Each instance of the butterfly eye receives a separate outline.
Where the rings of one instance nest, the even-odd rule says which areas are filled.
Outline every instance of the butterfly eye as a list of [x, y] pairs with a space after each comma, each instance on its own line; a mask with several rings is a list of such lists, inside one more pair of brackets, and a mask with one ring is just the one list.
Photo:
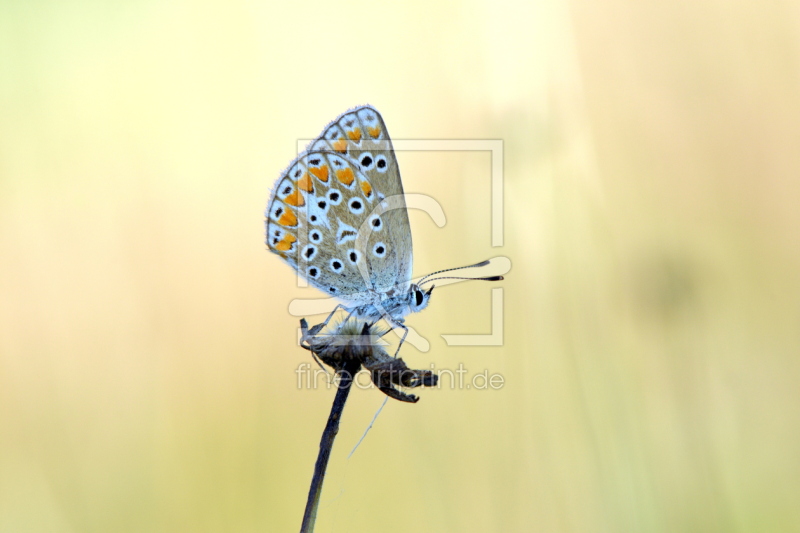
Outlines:
[[373, 253], [376, 257], [381, 258], [385, 257], [386, 253], [386, 246], [381, 242], [377, 242], [373, 248]]
[[375, 165], [378, 172], [385, 173], [388, 169], [388, 164], [387, 160], [385, 156], [381, 154], [375, 158]]
[[361, 155], [359, 162], [362, 169], [366, 170], [370, 170], [374, 166], [375, 160], [370, 152], [366, 152]]
[[350, 211], [354, 214], [361, 214], [364, 210], [364, 205], [361, 200], [357, 198], [350, 199], [349, 206]]
[[327, 195], [328, 200], [331, 205], [338, 205], [341, 203], [342, 197], [341, 193], [335, 189], [330, 189]]
[[415, 304], [416, 306], [420, 306], [423, 302], [424, 298], [422, 291], [416, 289], [415, 294]]
[[339, 273], [343, 270], [344, 266], [341, 260], [333, 258], [330, 262], [330, 268], [333, 272], [338, 274]]

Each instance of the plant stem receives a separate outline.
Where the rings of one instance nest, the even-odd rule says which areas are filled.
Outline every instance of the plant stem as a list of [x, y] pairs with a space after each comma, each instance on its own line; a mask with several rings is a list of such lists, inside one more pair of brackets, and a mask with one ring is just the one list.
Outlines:
[[301, 528], [301, 533], [313, 533], [321, 492], [327, 466], [334, 440], [338, 432], [340, 419], [356, 373], [360, 368], [360, 362], [356, 360], [346, 363], [342, 371], [337, 372], [339, 379], [337, 392], [335, 396], [329, 417], [321, 439], [319, 452], [315, 466]]

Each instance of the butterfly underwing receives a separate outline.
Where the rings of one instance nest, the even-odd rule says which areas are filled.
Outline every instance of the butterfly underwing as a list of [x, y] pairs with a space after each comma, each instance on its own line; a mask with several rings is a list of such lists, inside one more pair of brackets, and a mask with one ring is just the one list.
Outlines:
[[[346, 112], [329, 124], [278, 178], [272, 191], [266, 213], [267, 245], [311, 284], [325, 293], [342, 301], [350, 316], [375, 321], [383, 317], [390, 325], [405, 330], [400, 345], [408, 332], [403, 319], [408, 313], [421, 311], [427, 306], [434, 286], [425, 291], [420, 286], [444, 278], [426, 279], [443, 272], [487, 265], [488, 261], [469, 266], [435, 272], [415, 284], [411, 282], [412, 264], [412, 239], [400, 173], [391, 140], [382, 117], [373, 107], [365, 105]], [[501, 280], [502, 276], [456, 279]], [[334, 315], [335, 309], [321, 326]]]
[[407, 293], [410, 285], [412, 261], [412, 240], [398, 165], [387, 129], [380, 114], [371, 106], [362, 106], [345, 113], [328, 125], [320, 136], [282, 174], [273, 189], [266, 214], [267, 242], [269, 249], [280, 256], [318, 289], [351, 304], [361, 305]]

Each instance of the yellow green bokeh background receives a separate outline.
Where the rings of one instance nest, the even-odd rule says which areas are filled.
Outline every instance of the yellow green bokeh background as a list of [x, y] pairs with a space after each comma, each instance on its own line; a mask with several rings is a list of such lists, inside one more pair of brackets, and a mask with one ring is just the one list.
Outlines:
[[504, 283], [503, 347], [447, 347], [440, 334], [490, 333], [490, 290], [485, 283], [466, 283], [439, 289], [425, 312], [407, 321], [432, 342], [429, 353], [404, 348], [403, 357], [414, 368], [464, 368], [504, 375], [502, 390], [428, 390], [416, 406], [390, 401], [355, 454], [346, 458], [384, 399], [376, 390], [355, 390], [345, 412], [322, 497], [317, 531], [525, 531], [560, 532], [791, 531], [800, 529], [800, 52], [800, 12], [792, 2], [405, 2], [26, 2], [0, 2], [0, 532], [249, 532], [298, 530], [319, 440], [334, 391], [298, 389], [296, 369], [310, 357], [296, 345], [297, 319], [287, 312], [291, 299], [315, 297], [263, 243], [263, 212], [273, 180], [296, 154], [296, 140], [313, 136], [344, 109], [368, 102], [380, 109], [392, 135], [399, 139], [502, 139], [505, 151], [505, 244], [491, 247], [488, 153], [399, 153], [406, 191], [429, 194], [442, 204], [449, 221], [440, 230], [421, 212], [412, 212], [416, 274], [505, 254], [514, 266]]

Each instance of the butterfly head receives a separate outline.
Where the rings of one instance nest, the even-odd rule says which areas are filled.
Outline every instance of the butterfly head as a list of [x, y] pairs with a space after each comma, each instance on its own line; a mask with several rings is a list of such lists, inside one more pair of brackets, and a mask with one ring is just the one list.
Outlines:
[[469, 268], [482, 267], [487, 265], [491, 262], [487, 260], [476, 264], [442, 270], [433, 273], [423, 277], [417, 284], [412, 284], [409, 289], [409, 300], [408, 304], [411, 312], [418, 312], [425, 308], [428, 304], [434, 285], [432, 285], [427, 291], [422, 287], [434, 281], [446, 279], [469, 280], [496, 281], [504, 280], [503, 276], [471, 277], [461, 277], [447, 276], [433, 277], [442, 273]]
[[418, 312], [424, 309], [428, 305], [432, 291], [435, 286], [431, 286], [427, 291], [422, 289], [417, 284], [412, 284], [409, 289], [408, 296], [409, 294], [409, 308], [411, 312]]

